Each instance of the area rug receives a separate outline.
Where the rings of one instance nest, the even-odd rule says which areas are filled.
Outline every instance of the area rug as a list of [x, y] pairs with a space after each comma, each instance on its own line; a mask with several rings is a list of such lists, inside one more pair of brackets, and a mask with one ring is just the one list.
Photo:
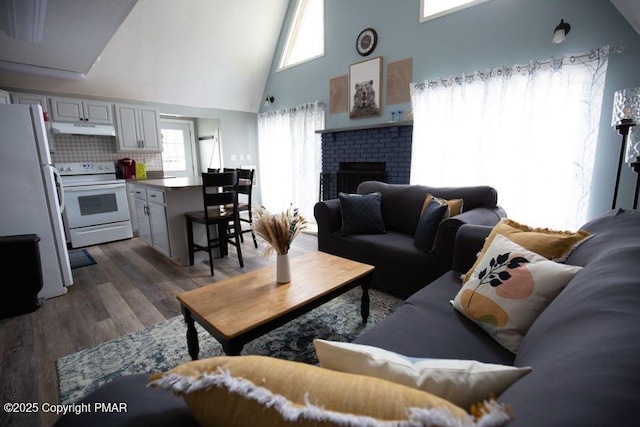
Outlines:
[[93, 258], [88, 252], [87, 250], [83, 249], [79, 249], [75, 250], [71, 250], [68, 252], [71, 268], [72, 269], [90, 265], [96, 264], [96, 262]]
[[[162, 372], [190, 360], [186, 344], [186, 326], [181, 315], [154, 326], [63, 357], [56, 361], [59, 381], [60, 404], [72, 403], [104, 384], [125, 374]], [[318, 363], [313, 345], [313, 338], [348, 342], [392, 313], [401, 303], [400, 299], [375, 290], [370, 290], [370, 314], [367, 325], [363, 325], [360, 313], [361, 290], [356, 288], [277, 329], [247, 344], [242, 351], [242, 355], [264, 355], [313, 364]], [[197, 324], [200, 347], [199, 359], [224, 355], [221, 345]]]

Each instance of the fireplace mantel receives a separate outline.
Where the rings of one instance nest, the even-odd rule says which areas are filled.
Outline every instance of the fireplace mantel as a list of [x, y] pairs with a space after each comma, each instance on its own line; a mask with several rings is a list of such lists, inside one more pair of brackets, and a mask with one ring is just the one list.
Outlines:
[[323, 134], [327, 134], [339, 132], [353, 131], [371, 129], [386, 128], [390, 128], [408, 126], [413, 126], [413, 121], [403, 121], [401, 122], [392, 122], [373, 124], [357, 126], [349, 127], [328, 129], [322, 130], [317, 130], [316, 133]]

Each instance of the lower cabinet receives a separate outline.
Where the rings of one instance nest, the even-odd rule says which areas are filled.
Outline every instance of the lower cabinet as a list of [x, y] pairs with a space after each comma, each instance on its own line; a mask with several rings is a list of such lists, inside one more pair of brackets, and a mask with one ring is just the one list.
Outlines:
[[138, 227], [138, 234], [140, 238], [159, 252], [166, 256], [171, 258], [171, 247], [169, 237], [169, 232], [166, 207], [164, 203], [165, 201], [165, 193], [159, 190], [137, 186], [133, 186], [135, 201], [136, 218]]

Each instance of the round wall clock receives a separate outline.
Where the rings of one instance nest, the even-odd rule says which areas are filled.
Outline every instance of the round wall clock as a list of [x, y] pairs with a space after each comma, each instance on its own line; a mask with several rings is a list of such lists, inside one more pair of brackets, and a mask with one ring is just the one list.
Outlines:
[[377, 42], [377, 32], [372, 28], [365, 28], [358, 36], [356, 42], [356, 48], [358, 53], [363, 56], [367, 56], [373, 52], [376, 46]]

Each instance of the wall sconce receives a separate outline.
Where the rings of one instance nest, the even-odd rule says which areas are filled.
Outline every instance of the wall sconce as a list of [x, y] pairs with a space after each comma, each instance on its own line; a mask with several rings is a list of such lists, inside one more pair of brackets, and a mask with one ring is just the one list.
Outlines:
[[569, 32], [571, 27], [569, 23], [565, 23], [561, 18], [560, 24], [557, 25], [554, 30], [554, 34], [551, 42], [555, 44], [559, 44], [565, 41], [566, 36]]
[[[625, 89], [616, 91], [614, 95], [614, 101], [612, 117], [612, 125], [622, 135], [622, 139], [612, 205], [612, 209], [615, 209], [622, 165], [626, 147], [626, 161], [637, 173], [640, 160], [640, 138], [637, 134], [637, 129], [633, 129], [640, 121], [640, 88], [634, 88], [632, 89]], [[636, 209], [638, 200], [638, 191], [640, 184], [640, 173], [637, 179], [633, 208]]]
[[264, 102], [264, 106], [269, 106], [269, 105], [274, 103], [275, 99], [274, 96], [268, 95], [267, 95]]

